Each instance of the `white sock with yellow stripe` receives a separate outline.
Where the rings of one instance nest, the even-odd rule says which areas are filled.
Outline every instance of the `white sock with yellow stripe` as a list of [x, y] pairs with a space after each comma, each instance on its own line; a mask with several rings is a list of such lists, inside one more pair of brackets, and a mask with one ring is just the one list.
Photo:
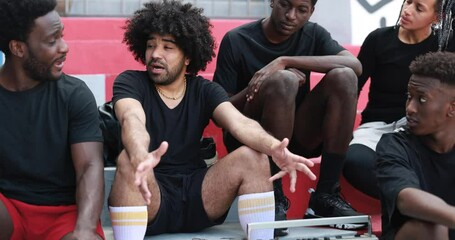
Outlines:
[[111, 219], [114, 236], [114, 240], [143, 240], [145, 236], [146, 229], [148, 220], [147, 207], [145, 206], [113, 207], [109, 206], [110, 215]]
[[[238, 206], [239, 220], [243, 229], [247, 234], [247, 224], [255, 222], [266, 222], [275, 220], [275, 208], [274, 191], [269, 192], [240, 195], [238, 201]], [[259, 229], [252, 232], [250, 240], [256, 240], [260, 239], [265, 240], [274, 239], [274, 233], [273, 229]]]

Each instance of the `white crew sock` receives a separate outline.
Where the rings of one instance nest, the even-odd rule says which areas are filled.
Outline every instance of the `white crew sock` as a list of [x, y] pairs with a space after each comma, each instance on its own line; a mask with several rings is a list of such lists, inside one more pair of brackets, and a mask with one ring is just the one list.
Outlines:
[[[270, 190], [270, 192], [247, 194], [239, 196], [238, 205], [239, 220], [243, 229], [247, 234], [247, 224], [257, 222], [267, 222], [275, 220], [275, 207], [274, 192]], [[251, 238], [248, 240], [269, 240], [274, 238], [274, 229], [259, 229], [251, 232]]]
[[117, 207], [113, 207], [109, 206], [110, 215], [111, 219], [114, 236], [114, 240], [143, 240], [145, 236], [146, 229], [148, 220], [147, 207], [145, 206], [137, 206]]

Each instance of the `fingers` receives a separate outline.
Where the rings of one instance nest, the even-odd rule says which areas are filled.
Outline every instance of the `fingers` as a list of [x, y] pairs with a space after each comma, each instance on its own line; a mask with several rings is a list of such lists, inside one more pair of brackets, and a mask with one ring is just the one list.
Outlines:
[[316, 176], [308, 167], [308, 166], [302, 163], [298, 163], [296, 166], [296, 169], [301, 172], [308, 176], [311, 180], [316, 180]]
[[302, 72], [299, 70], [295, 68], [288, 68], [287, 70], [293, 73], [298, 77], [299, 81], [299, 86], [302, 86], [306, 81], [306, 75]]
[[151, 201], [151, 193], [148, 188], [148, 185], [146, 179], [144, 179], [139, 187], [139, 189], [147, 205], [149, 205]]
[[168, 143], [165, 141], [163, 141], [158, 148], [154, 151], [153, 152], [155, 156], [155, 157], [160, 158], [165, 154], [168, 148]]
[[290, 174], [290, 190], [293, 194], [295, 191], [295, 187], [297, 180], [297, 174], [295, 170], [293, 171], [291, 171]]
[[269, 178], [269, 181], [273, 182], [273, 181], [281, 178], [287, 174], [287, 172], [285, 171], [281, 171], [277, 173], [276, 174]]

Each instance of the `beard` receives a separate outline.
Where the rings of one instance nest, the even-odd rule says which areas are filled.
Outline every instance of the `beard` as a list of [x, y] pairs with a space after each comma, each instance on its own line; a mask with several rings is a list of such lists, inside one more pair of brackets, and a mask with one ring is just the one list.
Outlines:
[[29, 58], [25, 60], [24, 64], [23, 62], [23, 67], [25, 71], [29, 76], [35, 80], [40, 82], [49, 81], [53, 81], [57, 80], [61, 77], [59, 76], [54, 76], [51, 69], [52, 65], [48, 66], [39, 61], [35, 54], [29, 50], [28, 49], [29, 57]]
[[176, 67], [169, 69], [169, 67], [166, 63], [162, 62], [159, 63], [163, 66], [163, 67], [165, 71], [165, 74], [160, 75], [152, 74], [150, 70], [149, 69], [151, 65], [157, 61], [152, 59], [147, 65], [147, 71], [149, 76], [153, 82], [154, 84], [164, 86], [169, 85], [176, 81], [178, 76], [180, 75], [184, 68], [185, 64], [184, 62], [185, 60], [183, 59], [178, 63]]

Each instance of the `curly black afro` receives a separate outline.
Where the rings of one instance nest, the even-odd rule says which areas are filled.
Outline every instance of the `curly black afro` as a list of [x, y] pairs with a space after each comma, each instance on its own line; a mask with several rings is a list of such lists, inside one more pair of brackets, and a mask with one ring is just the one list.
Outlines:
[[425, 54], [418, 57], [410, 64], [410, 70], [412, 74], [436, 78], [440, 80], [441, 82], [451, 86], [455, 86], [455, 53], [449, 52], [432, 52]]
[[10, 53], [9, 48], [9, 42], [12, 40], [26, 41], [30, 32], [34, 26], [35, 19], [45, 15], [54, 10], [57, 4], [55, 0], [0, 0], [0, 49], [7, 57]]
[[161, 3], [152, 2], [144, 4], [144, 8], [136, 11], [133, 17], [126, 22], [125, 32], [123, 42], [127, 44], [129, 49], [133, 54], [136, 60], [146, 64], [145, 58], [146, 44], [150, 34], [155, 33], [155, 34], [164, 35], [169, 34], [176, 38], [176, 44], [181, 48], [186, 56], [190, 59], [190, 63], [187, 68], [188, 73], [195, 75], [201, 70], [205, 70], [207, 65], [215, 55], [214, 49], [215, 43], [211, 33], [211, 28], [213, 27], [210, 23], [208, 18], [202, 15], [203, 9], [193, 7], [190, 3], [184, 4], [178, 1], [169, 1], [165, 0]]

